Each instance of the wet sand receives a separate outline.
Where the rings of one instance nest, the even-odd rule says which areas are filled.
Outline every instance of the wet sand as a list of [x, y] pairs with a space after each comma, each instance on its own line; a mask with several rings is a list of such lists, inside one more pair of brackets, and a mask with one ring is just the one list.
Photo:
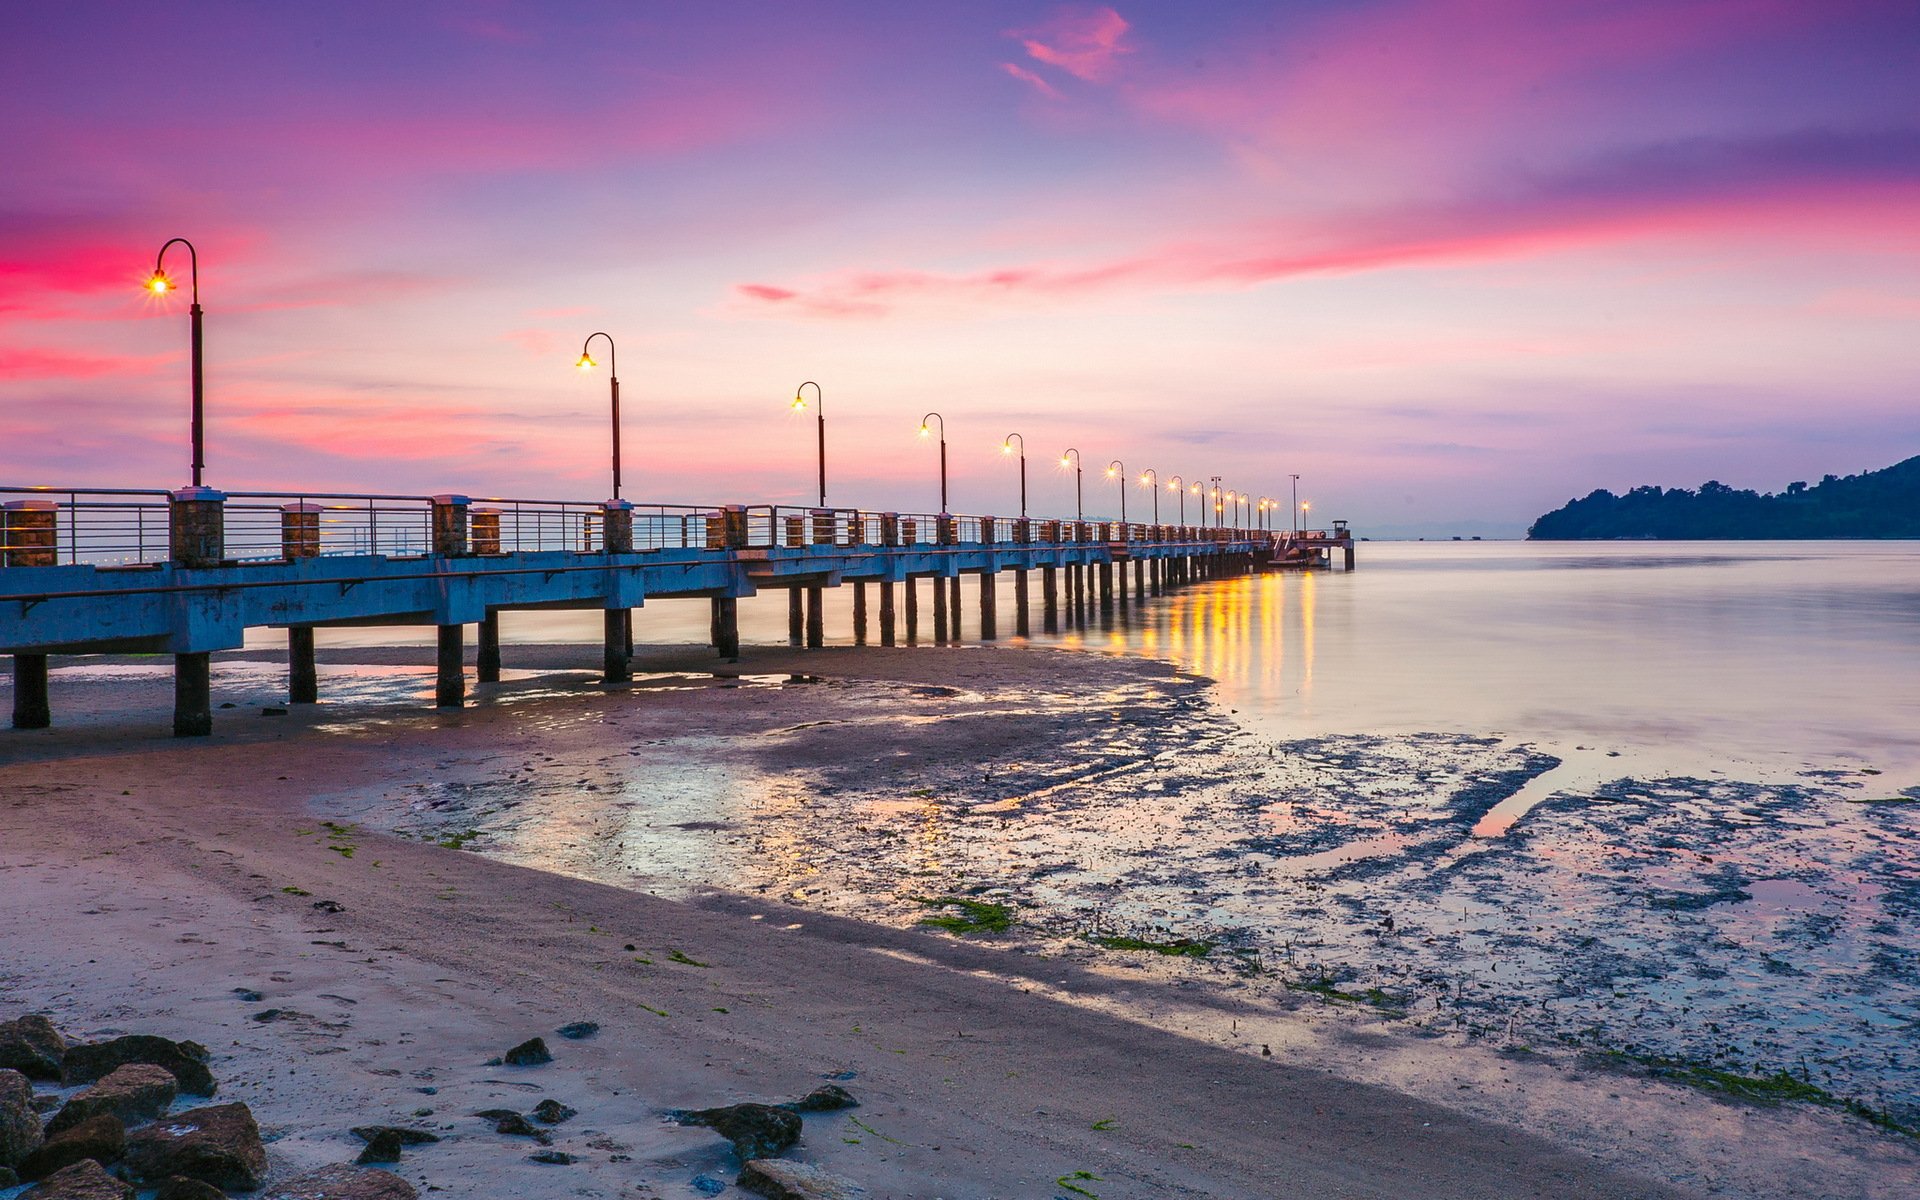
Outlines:
[[[278, 717], [274, 668], [222, 665], [218, 734], [199, 744], [165, 738], [166, 678], [138, 668], [55, 682], [61, 729], [7, 737], [0, 787], [0, 1016], [43, 1010], [76, 1035], [145, 1030], [207, 1042], [226, 1094], [257, 1108], [279, 1171], [351, 1158], [350, 1125], [408, 1118], [442, 1129], [448, 1141], [410, 1152], [400, 1171], [413, 1180], [472, 1195], [689, 1196], [695, 1176], [732, 1179], [731, 1155], [712, 1134], [665, 1123], [663, 1110], [796, 1095], [839, 1078], [864, 1107], [811, 1119], [797, 1154], [889, 1197], [1073, 1195], [1060, 1180], [1099, 1196], [1395, 1196], [1904, 1195], [1920, 1161], [1910, 1141], [1811, 1105], [1755, 1106], [1335, 1000], [1234, 966], [1232, 930], [1159, 925], [1136, 869], [1201, 813], [1161, 782], [1163, 827], [1077, 821], [1101, 786], [1148, 762], [1228, 761], [1237, 732], [1196, 681], [1152, 664], [1028, 650], [747, 652], [738, 680], [714, 680], [704, 653], [659, 652], [642, 687], [604, 694], [579, 672], [581, 647], [515, 648], [516, 677], [465, 712], [439, 714], [403, 704], [419, 651], [333, 651], [321, 675], [330, 703]], [[542, 1167], [467, 1113], [551, 1095], [581, 1110], [558, 1143], [582, 1161]], [[949, 896], [1010, 908], [1008, 932], [960, 935], [916, 924]], [[1039, 874], [1016, 840], [968, 833], [1012, 818], [993, 804], [1045, 813], [1061, 797]], [[1091, 945], [1087, 935], [1167, 942], [1192, 934], [1222, 943], [1203, 960]], [[544, 1032], [559, 1061], [524, 1071], [483, 1066], [487, 1057]], [[285, 1017], [261, 1023], [233, 989], [258, 988]], [[1103, 884], [1117, 899], [1097, 916], [1062, 917]], [[593, 1040], [562, 1042], [551, 1030], [578, 1019], [603, 1026]], [[1058, 896], [1012, 890], [1013, 879], [1063, 879]]]

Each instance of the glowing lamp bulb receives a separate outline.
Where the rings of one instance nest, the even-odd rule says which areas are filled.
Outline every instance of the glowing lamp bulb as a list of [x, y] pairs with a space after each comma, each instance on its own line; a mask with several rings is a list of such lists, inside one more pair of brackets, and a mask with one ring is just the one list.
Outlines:
[[918, 432], [921, 437], [928, 437], [930, 434], [930, 427], [923, 423], [919, 428]]
[[1072, 465], [1070, 457], [1063, 456], [1059, 461], [1059, 465], [1064, 468]]
[[803, 397], [797, 395], [792, 403], [792, 409], [798, 411], [804, 411], [807, 407]]
[[172, 281], [163, 273], [156, 270], [146, 285], [150, 291], [157, 295], [164, 294], [172, 288]]
[[1013, 449], [1011, 445], [1007, 443], [1003, 443], [1002, 448], [1003, 455], [1010, 455], [1013, 453]]
[[584, 371], [592, 369], [596, 364], [588, 354], [583, 353], [575, 365], [579, 370]]

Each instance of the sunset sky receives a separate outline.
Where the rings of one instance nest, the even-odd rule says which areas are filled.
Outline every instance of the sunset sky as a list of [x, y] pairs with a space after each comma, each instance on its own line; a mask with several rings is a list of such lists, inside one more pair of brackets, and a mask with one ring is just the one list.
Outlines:
[[1295, 471], [1316, 512], [1384, 533], [1516, 533], [1536, 514], [1595, 487], [1723, 482], [1764, 488], [1882, 466], [1920, 452], [1920, 20], [1913, 0], [1340, 0], [1082, 5], [1019, 2], [419, 4], [7, 4], [0, 21], [0, 483], [178, 487], [187, 478], [187, 313], [139, 286], [167, 237], [193, 239], [207, 316], [208, 482], [220, 487], [596, 498], [606, 495], [606, 376], [572, 369], [584, 336], [605, 329], [618, 341], [631, 499], [809, 503], [814, 474], [812, 425], [787, 407], [802, 379], [824, 388], [833, 503], [928, 512], [937, 505], [935, 452], [913, 435], [925, 410], [946, 416], [956, 512], [1013, 513], [1018, 484], [998, 445], [1010, 430], [1027, 438], [1035, 513], [1071, 511], [1072, 487], [1053, 462], [1071, 444], [1089, 464], [1089, 507], [1116, 504], [1090, 470], [1111, 460], [1279, 496]]

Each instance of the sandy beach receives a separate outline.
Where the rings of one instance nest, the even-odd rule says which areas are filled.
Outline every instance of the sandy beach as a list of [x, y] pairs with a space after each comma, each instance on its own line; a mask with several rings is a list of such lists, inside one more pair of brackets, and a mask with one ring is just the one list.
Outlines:
[[[394, 1168], [421, 1188], [475, 1196], [689, 1197], [739, 1171], [724, 1140], [666, 1119], [671, 1110], [796, 1097], [831, 1079], [861, 1107], [809, 1117], [794, 1156], [886, 1197], [1391, 1197], [1910, 1196], [1920, 1163], [1913, 1140], [1824, 1108], [1742, 1103], [1562, 1054], [1451, 1033], [1303, 993], [1285, 1000], [1177, 956], [1061, 954], [1057, 937], [971, 935], [919, 924], [925, 914], [958, 912], [933, 866], [926, 891], [896, 879], [872, 911], [831, 902], [859, 885], [795, 831], [839, 828], [811, 818], [823, 769], [883, 776], [905, 763], [1017, 776], [1035, 746], [1048, 747], [1063, 789], [1231, 724], [1200, 681], [1156, 663], [1024, 649], [749, 651], [720, 678], [705, 651], [646, 651], [633, 689], [594, 687], [584, 647], [514, 647], [509, 680], [461, 712], [435, 712], [403, 694], [419, 650], [331, 650], [322, 660], [324, 705], [279, 716], [276, 666], [229, 655], [215, 737], [199, 743], [165, 737], [167, 677], [140, 665], [57, 681], [58, 727], [0, 741], [0, 1016], [44, 1012], [75, 1041], [144, 1031], [205, 1042], [224, 1098], [248, 1102], [267, 1133], [273, 1177], [354, 1157], [353, 1125], [405, 1122], [440, 1133]], [[666, 813], [644, 844], [684, 870], [605, 860], [606, 830], [536, 806], [519, 807], [514, 839], [491, 836], [483, 818], [555, 789], [621, 789], [630, 821]], [[546, 1098], [580, 1110], [553, 1138], [576, 1162], [548, 1166], [471, 1114]], [[870, 814], [942, 853], [907, 789], [897, 810]], [[556, 1061], [532, 1068], [486, 1064], [532, 1035], [545, 1035]], [[944, 706], [984, 697], [995, 707], [958, 721]], [[601, 1027], [582, 1041], [554, 1036], [578, 1020]], [[1137, 841], [1172, 837], [1143, 812]], [[1120, 729], [1108, 742], [1084, 734], [1090, 719]]]

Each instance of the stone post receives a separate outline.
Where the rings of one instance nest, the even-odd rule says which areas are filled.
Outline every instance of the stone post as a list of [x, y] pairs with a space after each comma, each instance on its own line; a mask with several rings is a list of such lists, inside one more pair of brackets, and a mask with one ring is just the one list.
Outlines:
[[471, 499], [462, 495], [445, 494], [432, 496], [432, 554], [449, 557], [465, 556], [468, 552], [468, 513]]
[[322, 506], [310, 503], [299, 502], [283, 505], [281, 509], [281, 543], [282, 557], [288, 561], [317, 557], [320, 553], [320, 516]]
[[58, 564], [57, 530], [58, 504], [53, 500], [30, 499], [8, 502], [0, 510], [0, 567], [51, 566]]
[[207, 487], [186, 487], [171, 493], [169, 506], [170, 558], [175, 566], [186, 568], [208, 568], [220, 566], [224, 559], [224, 494]]
[[500, 508], [476, 507], [470, 510], [470, 535], [471, 551], [474, 556], [502, 554], [502, 539], [501, 535], [502, 519]]

